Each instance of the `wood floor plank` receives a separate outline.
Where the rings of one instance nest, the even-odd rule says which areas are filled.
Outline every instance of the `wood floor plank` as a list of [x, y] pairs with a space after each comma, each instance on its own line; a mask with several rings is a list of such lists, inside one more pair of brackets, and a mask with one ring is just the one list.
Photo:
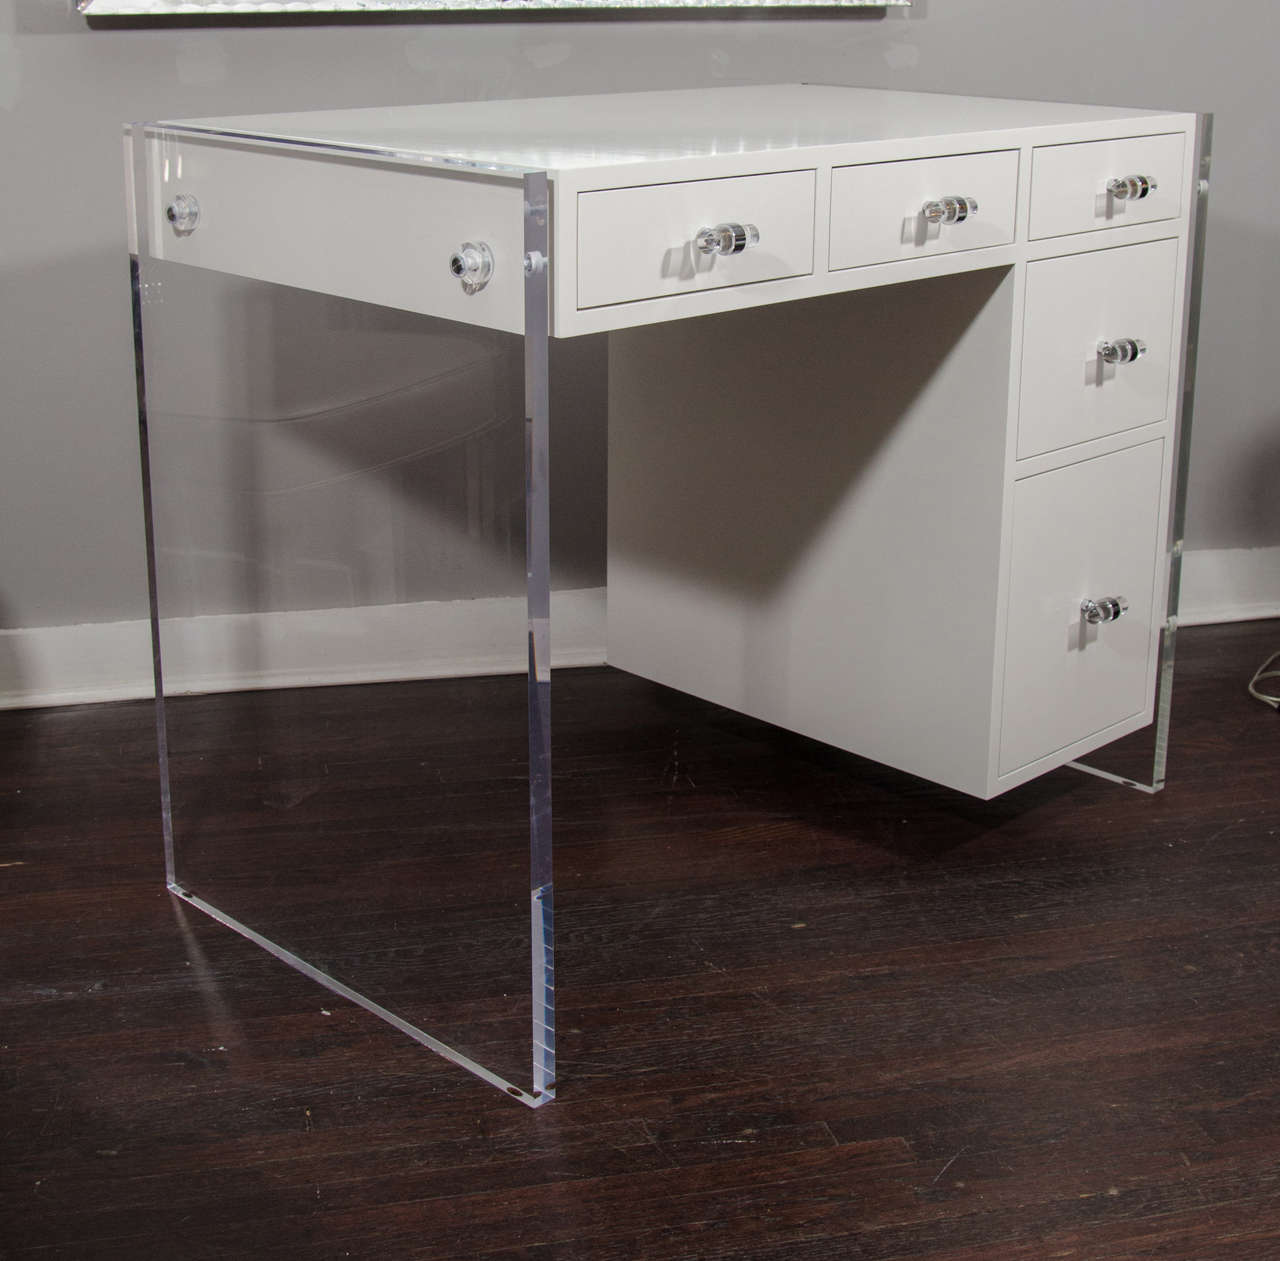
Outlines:
[[[1243, 690], [1252, 669], [1280, 643], [1280, 622], [1259, 622], [1181, 631], [1168, 788], [1153, 798], [1064, 768], [988, 804], [974, 801], [609, 670], [559, 672], [555, 684], [560, 1100], [538, 1112], [526, 1110], [172, 898], [163, 888], [151, 706], [139, 703], [0, 713], [0, 1256], [16, 1258], [425, 1258], [452, 1261], [1045, 1261], [1049, 1258], [1262, 1261], [1280, 1250], [1280, 721]], [[220, 888], [352, 968], [477, 1044], [499, 1048], [509, 1022], [502, 937], [524, 853], [520, 681], [470, 680], [186, 698], [178, 706], [183, 802]], [[1138, 736], [1096, 756], [1140, 762]]]

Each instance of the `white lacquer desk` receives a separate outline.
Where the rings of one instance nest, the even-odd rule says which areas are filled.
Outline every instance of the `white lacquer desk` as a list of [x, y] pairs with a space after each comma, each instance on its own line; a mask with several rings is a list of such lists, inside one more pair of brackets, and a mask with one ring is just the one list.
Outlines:
[[[553, 1095], [549, 723], [548, 340], [609, 332], [608, 659], [613, 665], [979, 797], [993, 796], [1152, 722], [1178, 530], [1175, 486], [1190, 378], [1197, 223], [1207, 162], [1207, 120], [1190, 114], [814, 86], [775, 86], [231, 118], [136, 127], [130, 133], [135, 258], [185, 264], [524, 336], [528, 452], [528, 618], [534, 937], [534, 1088], [526, 1092], [416, 1028], [410, 1032], [532, 1103]], [[379, 1005], [311, 967], [321, 981], [378, 1011]]]

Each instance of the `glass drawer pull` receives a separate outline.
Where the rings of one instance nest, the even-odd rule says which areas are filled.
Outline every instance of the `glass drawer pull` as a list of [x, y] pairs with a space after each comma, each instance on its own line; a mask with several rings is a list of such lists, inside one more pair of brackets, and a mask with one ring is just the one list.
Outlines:
[[1147, 353], [1147, 344], [1141, 340], [1134, 338], [1120, 338], [1112, 340], [1105, 340], [1098, 343], [1097, 350], [1098, 355], [1106, 364], [1127, 364], [1135, 361]]
[[1158, 189], [1158, 183], [1154, 177], [1139, 174], [1113, 178], [1107, 182], [1106, 191], [1116, 200], [1141, 200]]
[[759, 229], [753, 224], [731, 222], [699, 229], [694, 238], [695, 245], [701, 253], [709, 255], [731, 255], [738, 254], [758, 244], [760, 239]]
[[1082, 601], [1081, 611], [1085, 621], [1094, 625], [1118, 620], [1128, 609], [1128, 600], [1120, 596], [1108, 596], [1097, 599], [1087, 598]]
[[923, 206], [921, 212], [926, 222], [933, 224], [957, 224], [976, 214], [978, 210], [978, 204], [975, 198], [959, 195], [947, 195], [934, 200], [926, 201]]

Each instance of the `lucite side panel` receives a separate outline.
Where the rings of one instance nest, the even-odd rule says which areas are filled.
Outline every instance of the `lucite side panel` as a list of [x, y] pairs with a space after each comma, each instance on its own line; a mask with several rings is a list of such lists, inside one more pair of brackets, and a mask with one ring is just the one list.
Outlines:
[[550, 1098], [554, 1074], [554, 994], [550, 833], [546, 271], [529, 286], [544, 315], [532, 345], [520, 336], [148, 259], [144, 229], [135, 265], [144, 461], [157, 639], [165, 686], [162, 710], [170, 888], [305, 973], [530, 1104]]
[[526, 275], [524, 323], [526, 566], [527, 599], [531, 952], [531, 995], [533, 1030], [533, 1095], [540, 1099], [555, 1095], [555, 1007], [554, 904], [552, 846], [551, 677], [550, 398], [548, 277], [549, 273], [549, 190], [545, 173], [533, 173], [524, 178], [524, 266]]
[[1174, 437], [1174, 475], [1165, 548], [1166, 580], [1165, 620], [1160, 630], [1158, 676], [1152, 727], [1094, 754], [1090, 763], [1072, 762], [1074, 768], [1151, 794], [1162, 790], [1166, 781], [1188, 482], [1191, 429], [1193, 425], [1203, 274], [1212, 155], [1213, 115], [1198, 115], [1194, 169], [1197, 182], [1191, 196], [1190, 240], [1191, 254], [1187, 277], [1185, 309], [1180, 341], [1181, 369], [1177, 419]]

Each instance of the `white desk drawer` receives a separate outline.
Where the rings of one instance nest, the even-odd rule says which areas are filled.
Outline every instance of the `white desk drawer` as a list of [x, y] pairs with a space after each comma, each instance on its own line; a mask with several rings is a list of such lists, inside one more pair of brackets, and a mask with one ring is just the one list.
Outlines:
[[[1168, 404], [1178, 243], [1174, 239], [1034, 262], [1028, 265], [1017, 452], [1020, 459], [1165, 419]], [[1147, 347], [1133, 362], [1110, 364], [1099, 353], [1100, 342], [1135, 338]]]
[[[1030, 238], [1038, 239], [1177, 217], [1180, 213], [1184, 142], [1184, 133], [1039, 147], [1033, 152], [1030, 227]], [[1107, 192], [1109, 181], [1139, 175], [1155, 181], [1155, 188], [1138, 198], [1116, 197]]]
[[[1014, 492], [1013, 544], [999, 768], [1004, 775], [1138, 714], [1146, 705], [1164, 442], [1160, 440], [1021, 480]], [[1129, 608], [1115, 621], [1090, 626], [1082, 612], [1083, 600], [1122, 596]]]
[[[1014, 240], [1018, 152], [1012, 150], [839, 167], [832, 174], [830, 248], [830, 270], [835, 270], [923, 256], [1007, 244]], [[957, 223], [930, 223], [924, 212], [925, 204], [946, 197], [972, 197], [978, 209]]]
[[[578, 308], [582, 309], [715, 288], [740, 285], [812, 273], [813, 262], [815, 171], [797, 171], [606, 190], [578, 195]], [[758, 230], [759, 240], [736, 255], [703, 254], [694, 243], [699, 230], [725, 223], [752, 225]]]

